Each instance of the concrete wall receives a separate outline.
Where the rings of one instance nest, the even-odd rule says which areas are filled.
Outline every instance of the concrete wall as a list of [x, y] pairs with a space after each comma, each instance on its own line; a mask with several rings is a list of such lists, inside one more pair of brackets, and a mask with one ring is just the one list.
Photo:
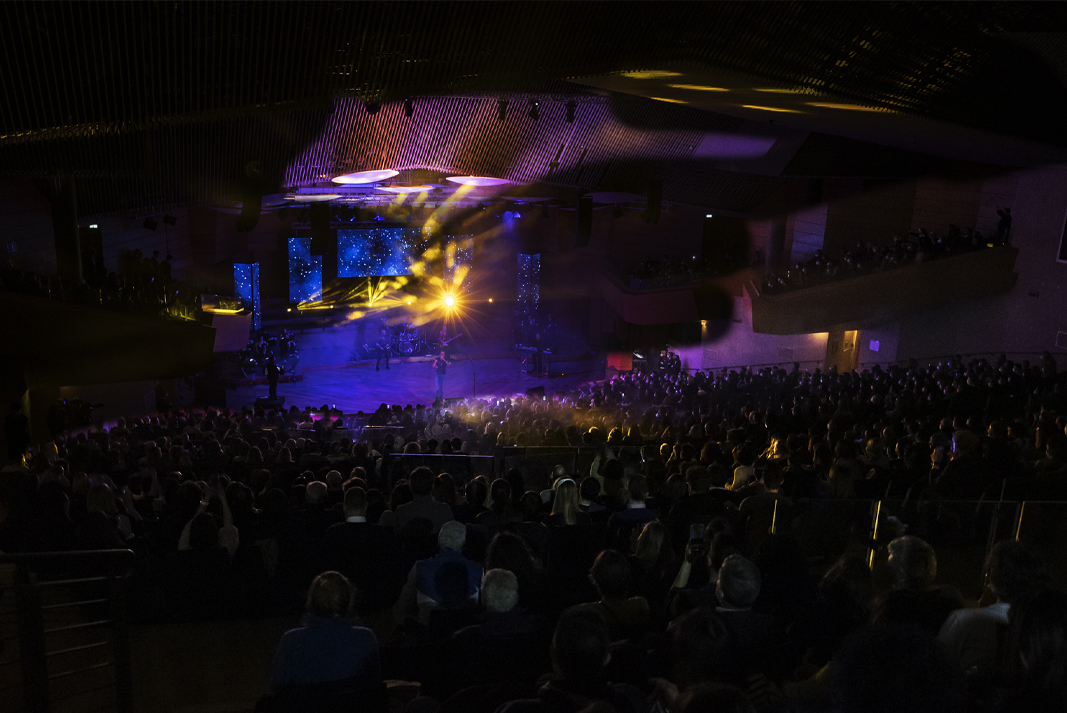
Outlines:
[[[994, 178], [957, 187], [943, 194], [947, 203], [936, 212], [944, 219], [954, 210], [962, 228], [973, 223], [986, 234], [996, 228], [995, 206], [1010, 205], [1014, 216], [1012, 242], [1020, 250], [1016, 265], [1018, 280], [1014, 289], [1003, 295], [942, 308], [933, 307], [927, 312], [902, 320], [899, 325], [899, 345], [897, 358], [903, 359], [963, 353], [992, 352], [1032, 353], [1050, 350], [1065, 356], [1065, 350], [1055, 348], [1057, 331], [1067, 331], [1067, 265], [1056, 261], [1067, 204], [1067, 166], [1053, 166]], [[928, 203], [923, 210], [929, 215], [936, 209]], [[964, 210], [974, 212], [969, 224]]]
[[9, 258], [21, 269], [47, 275], [54, 275], [57, 269], [53, 227], [50, 203], [30, 179], [0, 179], [0, 258]]
[[724, 323], [709, 322], [703, 329], [702, 344], [678, 348], [684, 367], [692, 369], [715, 369], [745, 365], [779, 365], [791, 369], [794, 362], [800, 362], [802, 369], [822, 368], [826, 353], [827, 332], [784, 336], [753, 333], [751, 299], [746, 290], [742, 296], [735, 298], [734, 319]]
[[157, 226], [154, 231], [144, 227], [144, 218], [110, 218], [99, 221], [105, 264], [108, 270], [114, 272], [118, 270], [120, 255], [125, 251], [141, 250], [145, 257], [151, 257], [153, 251], [158, 251], [161, 262], [168, 254], [172, 255], [172, 274], [178, 279], [187, 279], [192, 262], [192, 254], [189, 237], [189, 221], [186, 209], [176, 209], [169, 212], [177, 219], [176, 226], [167, 226], [162, 219], [162, 214], [154, 216]]

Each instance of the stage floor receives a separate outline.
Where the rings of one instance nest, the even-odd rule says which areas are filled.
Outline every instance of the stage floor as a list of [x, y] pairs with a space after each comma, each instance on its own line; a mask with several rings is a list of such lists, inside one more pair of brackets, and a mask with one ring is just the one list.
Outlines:
[[[373, 362], [341, 367], [302, 370], [304, 381], [278, 384], [278, 396], [285, 396], [285, 406], [318, 407], [327, 404], [349, 413], [374, 410], [382, 403], [407, 405], [432, 404], [436, 387], [431, 362], [398, 363], [393, 361], [388, 370], [375, 371]], [[455, 361], [449, 369], [445, 387], [445, 398], [474, 397], [483, 398], [513, 396], [543, 385], [549, 397], [557, 391], [572, 389], [582, 384], [604, 378], [603, 368], [544, 379], [529, 375], [520, 370], [520, 361], [515, 358], [485, 358]], [[227, 403], [232, 409], [254, 404], [256, 398], [269, 394], [266, 385], [242, 387], [227, 391]]]

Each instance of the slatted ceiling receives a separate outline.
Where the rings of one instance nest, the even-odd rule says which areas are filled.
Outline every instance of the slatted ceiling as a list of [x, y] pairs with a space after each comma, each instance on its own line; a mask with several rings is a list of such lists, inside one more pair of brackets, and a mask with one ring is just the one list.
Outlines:
[[[602, 182], [638, 184], [649, 177], [649, 165], [669, 173], [678, 161], [689, 161], [704, 132], [734, 132], [742, 123], [737, 119], [647, 100], [631, 101], [626, 113], [627, 123], [621, 122], [608, 98], [592, 97], [583, 100], [573, 123], [567, 123], [564, 102], [538, 95], [511, 98], [506, 121], [498, 121], [496, 97], [420, 97], [414, 118], [405, 119], [400, 102], [386, 103], [376, 115], [367, 115], [360, 100], [348, 97], [337, 101], [329, 124], [320, 138], [290, 164], [285, 180], [287, 186], [308, 186], [323, 181], [322, 176], [361, 170], [414, 167], [500, 177], [523, 183], [547, 181], [564, 185], [601, 186]], [[535, 122], [526, 116], [531, 98], [540, 99], [540, 119]], [[558, 167], [551, 167], [558, 154]]]
[[[990, 34], [999, 31], [1067, 29], [1064, 4], [587, 3], [103, 2], [6, 2], [0, 10], [0, 174], [46, 176], [63, 169], [78, 174], [81, 211], [88, 215], [233, 198], [235, 181], [253, 158], [299, 185], [319, 175], [379, 166], [427, 166], [586, 187], [624, 185], [640, 191], [647, 177], [663, 177], [665, 201], [703, 195], [725, 210], [751, 204], [769, 183], [739, 174], [693, 173], [686, 159], [695, 133], [731, 130], [730, 119], [654, 102], [603, 98], [566, 84], [565, 78], [638, 69], [714, 67], [754, 74], [773, 86], [813, 88], [860, 104], [884, 107], [1062, 145], [1058, 116], [1064, 89], [1047, 67]], [[553, 97], [580, 94], [581, 105], [572, 126]], [[367, 118], [356, 98], [335, 100], [345, 94], [387, 101], [377, 116]], [[540, 122], [525, 118], [527, 97], [543, 97]], [[397, 98], [416, 96], [415, 118], [406, 120]], [[497, 122], [495, 99], [511, 98], [507, 122]], [[710, 176], [708, 187], [689, 186], [693, 175]], [[563, 144], [558, 167], [550, 166]]]
[[[990, 33], [1020, 27], [1062, 31], [1067, 25], [1062, 3], [929, 4], [719, 3], [536, 3], [140, 2], [8, 2], [0, 35], [0, 57], [12, 70], [2, 79], [6, 102], [0, 108], [0, 136], [59, 126], [137, 123], [245, 107], [280, 105], [351, 91], [373, 98], [396, 98], [402, 94], [512, 87], [523, 82], [587, 75], [692, 61], [758, 74], [770, 82], [832, 91], [855, 101], [979, 125], [1027, 130], [1000, 100], [1020, 95], [1034, 107], [1048, 105], [1061, 95], [1041, 96], [1049, 78], [1027, 57], [1009, 51]], [[988, 76], [1013, 76], [1015, 84], [974, 92]]]
[[902, 178], [933, 174], [947, 174], [956, 172], [963, 166], [960, 162], [848, 138], [813, 132], [804, 141], [782, 173], [786, 176], [838, 176]]

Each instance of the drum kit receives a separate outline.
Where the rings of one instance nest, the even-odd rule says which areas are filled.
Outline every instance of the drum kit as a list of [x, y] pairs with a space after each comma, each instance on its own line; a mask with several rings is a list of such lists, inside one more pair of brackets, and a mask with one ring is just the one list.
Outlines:
[[[392, 355], [405, 357], [410, 356], [419, 356], [433, 353], [432, 345], [423, 337], [418, 327], [406, 324], [398, 324], [388, 330], [384, 335], [386, 339], [378, 342], [379, 346], [385, 340]], [[378, 345], [364, 345], [368, 352], [374, 353], [378, 350]]]
[[420, 330], [416, 327], [411, 325], [401, 324], [394, 334], [394, 343], [393, 341], [394, 352], [400, 356], [413, 356], [425, 353], [429, 353], [429, 346], [422, 337]]

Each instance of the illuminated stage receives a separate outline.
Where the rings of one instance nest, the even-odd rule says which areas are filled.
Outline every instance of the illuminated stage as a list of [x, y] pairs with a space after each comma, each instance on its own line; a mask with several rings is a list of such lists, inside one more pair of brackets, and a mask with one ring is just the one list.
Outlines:
[[[318, 406], [329, 404], [349, 413], [374, 410], [383, 402], [391, 404], [432, 404], [435, 392], [434, 373], [427, 357], [400, 363], [393, 359], [388, 370], [375, 371], [374, 362], [356, 364], [351, 366], [312, 367], [304, 371], [304, 381], [278, 385], [278, 395], [286, 397], [286, 406]], [[517, 358], [460, 358], [449, 368], [445, 389], [446, 398], [476, 396], [480, 398], [513, 396], [542, 385], [549, 398], [556, 390], [570, 390], [581, 384], [604, 378], [603, 368], [596, 361], [567, 363], [586, 370], [545, 379], [526, 374]], [[227, 392], [227, 404], [231, 409], [254, 404], [256, 397], [268, 395], [266, 385], [257, 387], [241, 387]]]

